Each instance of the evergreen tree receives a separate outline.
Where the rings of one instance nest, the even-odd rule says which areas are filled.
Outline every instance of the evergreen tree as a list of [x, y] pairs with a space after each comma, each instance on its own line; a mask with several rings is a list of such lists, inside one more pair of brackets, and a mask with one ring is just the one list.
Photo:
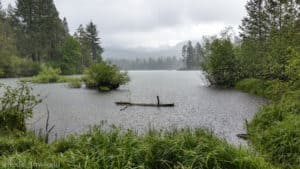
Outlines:
[[194, 54], [194, 49], [191, 41], [188, 41], [186, 51], [186, 61], [187, 69], [191, 69], [193, 68]]
[[100, 38], [98, 36], [98, 31], [96, 25], [92, 22], [91, 22], [87, 25], [86, 30], [86, 37], [90, 45], [90, 47], [92, 54], [92, 60], [95, 62], [100, 62], [102, 61], [102, 57], [103, 49], [100, 45]]
[[299, 30], [297, 30], [297, 20], [299, 20], [299, 1], [295, 0], [250, 0], [246, 6], [248, 16], [244, 18], [241, 27], [241, 35], [243, 39], [239, 56], [242, 67], [243, 73], [245, 77], [253, 77], [271, 79], [276, 78], [282, 80], [288, 79], [284, 72], [289, 57], [288, 50], [289, 47], [298, 48], [299, 44]]
[[0, 0], [0, 19], [4, 19], [5, 15], [5, 13], [2, 6], [2, 2]]
[[69, 28], [68, 23], [66, 18], [64, 16], [63, 21], [64, 30], [68, 35], [69, 33]]
[[78, 40], [80, 44], [81, 58], [81, 65], [87, 67], [92, 63], [92, 59], [91, 54], [92, 53], [90, 48], [90, 44], [87, 37], [87, 34], [83, 26], [84, 25], [80, 25], [77, 30], [77, 32], [75, 32], [74, 37]]
[[53, 0], [16, 0], [16, 7], [9, 6], [6, 12], [2, 10], [1, 1], [0, 2], [0, 75], [6, 76], [29, 75], [36, 74], [39, 69], [40, 62], [46, 63], [54, 67], [61, 69], [64, 74], [80, 73], [83, 67], [87, 67], [94, 62], [98, 62], [102, 61], [101, 55], [103, 51], [102, 47], [100, 45], [100, 39], [98, 35], [97, 27], [92, 22], [85, 28], [81, 25], [73, 38], [69, 33], [68, 23], [66, 17], [61, 21]]
[[268, 35], [269, 29], [268, 25], [266, 25], [266, 20], [267, 22], [268, 17], [264, 8], [265, 4], [263, 0], [251, 0], [247, 2], [246, 7], [247, 13], [248, 15], [242, 20], [242, 24], [240, 27], [241, 31], [242, 29], [241, 36], [244, 40], [248, 39], [257, 41], [261, 41], [265, 40], [267, 35]]
[[15, 38], [13, 30], [9, 24], [8, 23], [4, 15], [0, 19], [0, 77], [2, 77], [15, 76], [17, 71], [17, 66], [18, 62], [17, 54], [15, 46]]
[[268, 46], [266, 42], [267, 39], [270, 35], [271, 29], [269, 23], [269, 17], [266, 8], [267, 4], [266, 0], [249, 0], [246, 5], [247, 15], [242, 21], [242, 25], [240, 26], [241, 32], [240, 36], [242, 37], [243, 41], [241, 47], [241, 51], [240, 55], [242, 68], [241, 69], [245, 70], [242, 76], [246, 77], [250, 77], [252, 76], [257, 77], [261, 77], [263, 73], [262, 72], [262, 67], [264, 66], [267, 59], [266, 56], [267, 56]]
[[266, 4], [266, 8], [269, 19], [269, 25], [271, 29], [270, 37], [268, 38], [266, 42], [269, 46], [266, 63], [263, 69], [264, 70], [263, 74], [265, 78], [277, 78], [281, 80], [285, 80], [288, 78], [284, 71], [287, 64], [288, 64], [289, 54], [287, 49], [290, 47], [295, 47], [299, 46], [299, 42], [297, 45], [297, 34], [300, 32], [296, 30], [297, 15], [299, 18], [299, 3], [298, 6], [296, 0], [268, 0]]
[[194, 67], [196, 68], [200, 66], [200, 64], [203, 59], [203, 51], [202, 47], [199, 42], [197, 42], [194, 48]]
[[192, 41], [189, 40], [186, 45], [183, 46], [182, 50], [182, 54], [183, 60], [185, 67], [185, 69], [191, 70], [192, 69], [198, 69], [200, 66], [200, 60], [203, 56], [203, 51], [201, 46], [200, 43], [197, 43], [194, 48], [192, 44]]
[[186, 69], [187, 67], [187, 45], [184, 45], [182, 48], [182, 54], [183, 62], [185, 66]]
[[15, 15], [15, 11], [14, 7], [10, 4], [9, 4], [6, 11], [6, 18], [9, 23], [13, 29], [14, 29], [17, 34], [19, 27], [17, 19]]
[[63, 74], [69, 74], [67, 75], [73, 74], [82, 73], [82, 66], [80, 61], [81, 53], [80, 49], [80, 45], [79, 41], [72, 37], [73, 36], [68, 36], [65, 40], [65, 41], [61, 48], [61, 52], [63, 56], [61, 60], [60, 60], [58, 64]]
[[59, 46], [62, 45], [66, 34], [62, 22], [59, 17], [53, 0], [17, 0], [15, 14], [19, 24], [23, 37], [21, 37], [18, 45], [22, 50], [22, 54], [30, 56], [33, 60], [38, 61], [54, 59], [58, 59], [59, 55]]

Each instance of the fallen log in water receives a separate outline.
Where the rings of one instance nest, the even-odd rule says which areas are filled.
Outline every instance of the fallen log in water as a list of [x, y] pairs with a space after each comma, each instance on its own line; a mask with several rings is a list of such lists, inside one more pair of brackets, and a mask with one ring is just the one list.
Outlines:
[[116, 105], [129, 106], [137, 106], [152, 107], [174, 107], [175, 105], [174, 103], [168, 104], [159, 104], [143, 103], [139, 103], [123, 102], [116, 102], [115, 101]]
[[115, 102], [116, 105], [127, 106], [137, 106], [152, 107], [174, 107], [175, 105], [174, 103], [166, 104], [161, 104], [160, 101], [159, 96], [157, 96], [157, 104], [147, 103], [139, 103], [123, 102]]
[[237, 137], [244, 140], [248, 140], [249, 139], [249, 135], [247, 134], [237, 134]]

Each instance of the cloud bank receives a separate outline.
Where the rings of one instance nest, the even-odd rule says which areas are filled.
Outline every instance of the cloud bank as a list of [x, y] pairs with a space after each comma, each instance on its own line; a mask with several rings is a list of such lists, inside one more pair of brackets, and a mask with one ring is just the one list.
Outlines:
[[[114, 48], [158, 48], [166, 46], [174, 46], [178, 43], [189, 39], [194, 40], [200, 39], [204, 35], [211, 35], [216, 34], [226, 26], [238, 27], [242, 18], [246, 13], [244, 6], [247, 0], [229, 0], [231, 1], [220, 0], [133, 0], [55, 0], [55, 2], [61, 17], [67, 17], [70, 29], [73, 33], [80, 24], [85, 24], [92, 20], [97, 24], [102, 41], [103, 47]], [[14, 3], [14, 0], [2, 0], [3, 4]]]

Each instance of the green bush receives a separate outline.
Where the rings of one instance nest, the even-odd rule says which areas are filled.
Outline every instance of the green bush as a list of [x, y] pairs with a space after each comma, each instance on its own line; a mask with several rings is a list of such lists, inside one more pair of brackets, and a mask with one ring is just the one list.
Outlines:
[[235, 83], [238, 78], [237, 69], [237, 62], [234, 50], [234, 46], [229, 38], [224, 38], [222, 39], [213, 39], [212, 42], [208, 43], [206, 49], [207, 50], [209, 51], [204, 62], [202, 65], [203, 69], [208, 73], [208, 78], [212, 84], [220, 86], [230, 87], [234, 86]]
[[64, 42], [61, 47], [60, 50], [60, 51], [62, 55], [63, 56], [56, 60], [52, 60], [51, 62], [51, 66], [60, 68], [61, 71], [63, 75], [82, 74], [82, 69], [83, 71], [81, 64], [82, 64], [81, 53], [80, 49], [81, 45], [80, 42], [71, 36], [67, 36], [64, 40]]
[[129, 78], [126, 72], [121, 72], [116, 66], [112, 65], [109, 64], [105, 62], [101, 62], [101, 63], [94, 64], [90, 66], [88, 70], [85, 71], [84, 79], [85, 83], [88, 88], [95, 88], [101, 90], [103, 89], [108, 90], [112, 90], [116, 89], [121, 85], [126, 84], [129, 80]]
[[24, 58], [20, 58], [16, 56], [12, 56], [8, 58], [7, 59], [5, 55], [2, 59], [0, 57], [0, 69], [1, 69], [0, 73], [0, 77], [25, 77], [35, 75], [39, 73], [40, 67], [39, 63], [36, 63], [34, 62], [30, 59]]
[[19, 70], [17, 69], [19, 68], [18, 66], [20, 62], [20, 58], [14, 55], [8, 55], [7, 53], [3, 54], [2, 54], [0, 50], [1, 57], [0, 58], [0, 67], [2, 71], [2, 78], [10, 77], [14, 77], [18, 75]]
[[44, 65], [42, 65], [41, 68], [41, 70], [38, 75], [32, 78], [32, 82], [35, 83], [55, 83], [59, 82], [61, 75], [60, 77], [61, 72], [60, 69], [55, 69], [51, 67]]
[[82, 79], [80, 78], [69, 76], [62, 76], [61, 73], [60, 69], [56, 69], [51, 67], [44, 64], [41, 66], [41, 70], [38, 75], [31, 78], [24, 78], [19, 81], [23, 82], [42, 83], [69, 83], [69, 87], [80, 88], [81, 86]]
[[82, 80], [79, 78], [74, 79], [76, 78], [72, 79], [70, 79], [68, 85], [70, 88], [81, 88], [82, 84]]
[[[36, 142], [34, 147], [29, 146], [27, 151], [18, 151], [15, 153], [11, 153], [5, 156], [0, 156], [0, 164], [7, 166], [11, 163], [16, 164], [20, 163], [26, 165], [37, 162], [40, 164], [57, 164], [56, 168], [116, 168], [120, 169], [127, 168], [143, 168], [160, 169], [179, 168], [224, 169], [270, 169], [274, 168], [260, 157], [257, 157], [252, 153], [241, 148], [237, 148], [215, 137], [211, 133], [201, 129], [187, 129], [167, 131], [163, 132], [153, 131], [140, 135], [132, 131], [122, 131], [117, 128], [113, 128], [104, 130], [97, 127], [86, 133], [80, 136], [73, 136], [66, 139], [60, 140], [48, 146], [41, 142]], [[9, 169], [14, 167], [6, 167]]]
[[42, 101], [36, 96], [32, 94], [32, 88], [28, 87], [25, 83], [20, 83], [18, 87], [14, 88], [0, 84], [0, 87], [4, 92], [3, 96], [0, 99], [0, 129], [9, 130], [13, 130], [15, 129], [24, 131], [26, 130], [26, 126], [25, 121], [27, 118], [31, 117], [33, 112], [33, 108], [39, 103]]
[[25, 58], [21, 59], [17, 69], [19, 69], [18, 74], [17, 76], [20, 77], [20, 76], [23, 77], [28, 77], [32, 76], [37, 75], [40, 71], [41, 70], [40, 63], [34, 62], [30, 59], [23, 59]]

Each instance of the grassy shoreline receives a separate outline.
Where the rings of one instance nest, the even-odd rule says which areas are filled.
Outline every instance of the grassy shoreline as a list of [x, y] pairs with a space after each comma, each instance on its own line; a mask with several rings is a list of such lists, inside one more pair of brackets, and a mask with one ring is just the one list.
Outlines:
[[250, 137], [250, 144], [267, 159], [267, 160], [280, 167], [288, 169], [296, 169], [300, 168], [300, 90], [288, 83], [275, 80], [265, 81], [267, 80], [251, 79], [245, 79], [238, 82], [236, 88], [241, 90], [247, 92], [266, 97], [270, 100], [269, 104], [262, 107], [248, 126], [248, 133]]
[[8, 168], [6, 169], [19, 168], [11, 164], [18, 164], [24, 168], [31, 168], [31, 164], [41, 165], [37, 168], [120, 168], [147, 168], [155, 169], [184, 168], [196, 168], [211, 169], [215, 168], [230, 169], [270, 169], [274, 168], [261, 157], [256, 156], [254, 153], [241, 147], [238, 148], [216, 137], [212, 133], [202, 129], [187, 129], [167, 131], [164, 132], [151, 130], [143, 135], [138, 135], [134, 132], [129, 130], [123, 133], [119, 128], [112, 127], [110, 130], [104, 130], [99, 127], [95, 127], [88, 132], [82, 135], [73, 135], [65, 139], [61, 139], [51, 144], [46, 144], [40, 139], [29, 133], [10, 134], [6, 134], [6, 137], [0, 137], [0, 168]]

